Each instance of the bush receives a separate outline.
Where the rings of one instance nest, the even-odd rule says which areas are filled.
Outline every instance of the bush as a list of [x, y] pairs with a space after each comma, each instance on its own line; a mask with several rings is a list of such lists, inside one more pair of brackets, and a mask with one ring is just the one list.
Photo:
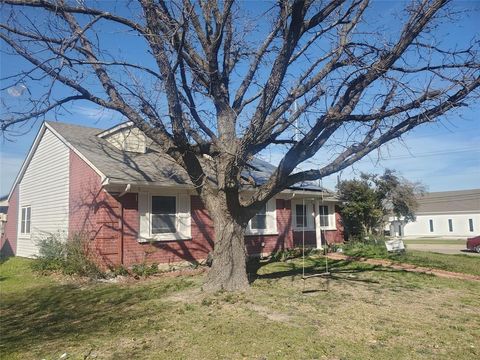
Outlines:
[[131, 271], [134, 275], [142, 277], [146, 277], [159, 273], [158, 264], [154, 263], [150, 265], [145, 264], [147, 263], [142, 263], [140, 264], [136, 264], [132, 266]]
[[66, 243], [66, 260], [64, 269], [63, 269], [66, 274], [92, 277], [94, 278], [103, 277], [103, 274], [95, 262], [90, 257], [88, 249], [88, 240], [83, 234], [74, 234]]
[[93, 278], [103, 277], [103, 273], [89, 255], [88, 248], [88, 239], [82, 234], [75, 234], [70, 238], [65, 241], [60, 234], [51, 234], [38, 241], [39, 251], [39, 256], [37, 256], [37, 260], [33, 265], [35, 270], [42, 271], [60, 271], [65, 274], [70, 275], [74, 275], [85, 276]]
[[375, 258], [389, 258], [394, 259], [403, 253], [388, 253], [385, 244], [385, 239], [381, 237], [375, 237], [377, 238], [365, 239], [362, 241], [348, 242], [344, 247], [344, 252], [348, 255], [353, 256]]
[[59, 271], [63, 269], [65, 261], [66, 255], [66, 249], [65, 242], [61, 240], [61, 234], [51, 234], [37, 241], [37, 244], [39, 248], [39, 254], [37, 257], [37, 261], [33, 263], [34, 269], [38, 271]]

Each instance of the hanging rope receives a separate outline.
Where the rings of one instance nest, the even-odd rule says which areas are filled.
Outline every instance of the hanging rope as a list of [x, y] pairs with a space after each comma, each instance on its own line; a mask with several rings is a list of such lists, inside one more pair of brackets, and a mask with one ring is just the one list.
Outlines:
[[305, 202], [305, 198], [303, 195], [302, 200], [302, 211], [303, 215], [302, 220], [302, 277], [304, 280], [305, 276], [305, 225], [306, 215]]
[[[305, 231], [307, 216], [305, 198], [305, 187], [303, 188], [302, 207], [303, 216], [302, 221], [302, 272], [303, 288], [302, 292], [305, 293], [305, 281], [310, 278], [317, 277], [326, 277], [327, 281], [326, 285], [326, 289], [328, 292], [329, 284], [329, 276], [331, 275], [329, 271], [327, 253], [327, 246], [324, 229], [322, 229], [320, 218], [325, 214], [320, 213], [320, 208], [316, 209], [314, 212], [318, 219], [318, 224], [316, 225], [320, 227], [320, 245], [323, 246], [324, 251], [325, 263], [325, 271], [322, 273], [312, 274], [305, 277]], [[324, 197], [323, 184], [322, 179], [320, 179], [321, 195], [321, 203], [324, 207]], [[322, 238], [325, 239], [325, 242], [322, 241]], [[328, 211], [327, 214], [328, 217]]]
[[[323, 234], [323, 240], [324, 238], [325, 240], [324, 248], [325, 268], [325, 274], [329, 274], [328, 265], [328, 256], [327, 258], [328, 252], [328, 248], [324, 232], [325, 230], [320, 227], [320, 232], [321, 238]], [[323, 206], [324, 202], [323, 180], [321, 177], [319, 181], [320, 183], [321, 192], [322, 196], [321, 194], [322, 207]], [[328, 217], [328, 213], [327, 211], [327, 215]]]

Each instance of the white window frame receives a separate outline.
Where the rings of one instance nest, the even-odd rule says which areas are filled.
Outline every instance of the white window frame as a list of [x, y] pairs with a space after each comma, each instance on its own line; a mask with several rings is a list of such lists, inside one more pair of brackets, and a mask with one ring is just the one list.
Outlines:
[[250, 235], [278, 235], [277, 225], [276, 210], [276, 199], [274, 198], [267, 201], [266, 206], [266, 229], [253, 229], [251, 226], [251, 220], [248, 222], [245, 235], [249, 236]]
[[[149, 233], [150, 233], [152, 237], [156, 237], [160, 235], [163, 235], [159, 237], [161, 237], [164, 235], [171, 237], [175, 235], [178, 231], [179, 227], [179, 215], [178, 217], [179, 211], [178, 213], [179, 205], [178, 196], [174, 195], [168, 195], [164, 194], [160, 195], [156, 194], [150, 194], [148, 198], [149, 200], [148, 208], [149, 214], [148, 213], [149, 219]], [[153, 216], [154, 215], [152, 210], [153, 202], [153, 197], [171, 197], [175, 198], [175, 232], [165, 232], [153, 234]]]
[[[319, 210], [320, 227], [327, 228], [329, 228], [331, 223], [331, 216], [330, 206], [323, 204], [319, 204], [319, 207], [318, 212]], [[326, 221], [327, 219], [327, 225], [323, 225], [321, 224], [322, 216], [326, 217], [324, 213], [323, 215], [320, 211], [320, 207], [327, 208]]]
[[[31, 205], [25, 205], [20, 208], [20, 220], [19, 224], [20, 228], [20, 232], [19, 230], [21, 236], [25, 236], [27, 237], [31, 235]], [[28, 233], [26, 230], [26, 225], [28, 221]], [[25, 209], [25, 219], [24, 221], [23, 215]], [[29, 216], [28, 218], [27, 216], [27, 212]]]
[[[291, 205], [292, 219], [292, 227], [293, 231], [315, 231], [314, 206], [311, 201], [305, 201], [305, 203], [301, 200], [296, 200], [292, 201]], [[297, 226], [297, 205], [301, 206], [304, 205], [306, 206], [306, 226]]]
[[[140, 210], [141, 206], [140, 202], [141, 199], [140, 192], [138, 197], [138, 205], [140, 221], [140, 226], [138, 237], [138, 242], [162, 241], [166, 242], [170, 241], [187, 240], [191, 240], [191, 201], [190, 194], [172, 191], [168, 191], [157, 191], [141, 192], [141, 193], [147, 197], [146, 212], [145, 216], [146, 216], [148, 223], [148, 231], [145, 231], [142, 222], [142, 214]], [[175, 224], [176, 232], [162, 233], [152, 234], [152, 200], [153, 196], [160, 196], [175, 197], [176, 211]], [[188, 198], [188, 217], [189, 229], [181, 229], [180, 222], [180, 217], [181, 211], [179, 198], [181, 195]]]
[[[300, 199], [292, 201], [291, 209], [292, 215], [292, 227], [293, 231], [315, 231], [315, 217], [319, 211], [319, 209], [315, 209], [315, 201], [306, 201], [305, 204], [307, 208], [307, 223], [305, 227], [297, 226], [296, 217], [296, 205], [303, 205], [303, 201]], [[320, 199], [319, 206], [328, 206], [328, 218], [329, 226], [320, 226], [320, 230], [337, 230], [336, 226], [335, 209], [335, 203], [322, 203]], [[309, 215], [310, 211], [312, 213]]]
[[[335, 205], [336, 204], [330, 203], [324, 203], [320, 202], [318, 206], [327, 206], [328, 208], [328, 226], [320, 226], [321, 230], [337, 230], [336, 225]], [[319, 208], [317, 211], [320, 212]]]

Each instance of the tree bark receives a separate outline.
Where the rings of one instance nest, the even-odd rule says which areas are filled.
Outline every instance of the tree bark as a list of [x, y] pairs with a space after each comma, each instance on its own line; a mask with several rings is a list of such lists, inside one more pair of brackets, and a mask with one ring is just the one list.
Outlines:
[[218, 207], [214, 211], [209, 211], [214, 224], [215, 234], [212, 266], [207, 275], [206, 280], [203, 286], [203, 290], [212, 292], [221, 290], [230, 291], [240, 291], [248, 289], [249, 285], [246, 269], [246, 257], [247, 255], [244, 240], [246, 225], [234, 218], [225, 207], [218, 203]]

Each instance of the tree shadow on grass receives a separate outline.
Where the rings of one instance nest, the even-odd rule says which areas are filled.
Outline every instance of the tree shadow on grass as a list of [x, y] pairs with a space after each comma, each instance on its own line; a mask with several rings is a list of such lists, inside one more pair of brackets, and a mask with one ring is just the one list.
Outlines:
[[[309, 265], [306, 265], [304, 270], [301, 261], [281, 263], [281, 270], [263, 273], [259, 273], [261, 269], [273, 263], [267, 260], [257, 264], [253, 263], [248, 269], [250, 277], [252, 283], [257, 280], [268, 279], [280, 279], [289, 277], [293, 280], [301, 278], [304, 273], [306, 277], [319, 276], [329, 277], [332, 280], [340, 280], [353, 281], [367, 283], [378, 283], [377, 280], [370, 278], [361, 278], [349, 276], [366, 272], [398, 273], [404, 271], [389, 268], [379, 265], [361, 264], [352, 260], [328, 260], [328, 272], [325, 266], [324, 258], [313, 259], [309, 257], [308, 261]], [[347, 277], [343, 275], [348, 275]]]
[[149, 299], [159, 299], [169, 292], [175, 291], [191, 286], [190, 282], [178, 278], [165, 283], [145, 286], [92, 285], [82, 288], [76, 285], [51, 285], [22, 292], [2, 295], [0, 307], [2, 334], [0, 338], [0, 359], [20, 349], [37, 349], [47, 342], [62, 341], [62, 344], [84, 337], [93, 337], [97, 334], [117, 333], [123, 330], [126, 323], [133, 320], [158, 314], [169, 310], [167, 303], [157, 307], [142, 305]]

